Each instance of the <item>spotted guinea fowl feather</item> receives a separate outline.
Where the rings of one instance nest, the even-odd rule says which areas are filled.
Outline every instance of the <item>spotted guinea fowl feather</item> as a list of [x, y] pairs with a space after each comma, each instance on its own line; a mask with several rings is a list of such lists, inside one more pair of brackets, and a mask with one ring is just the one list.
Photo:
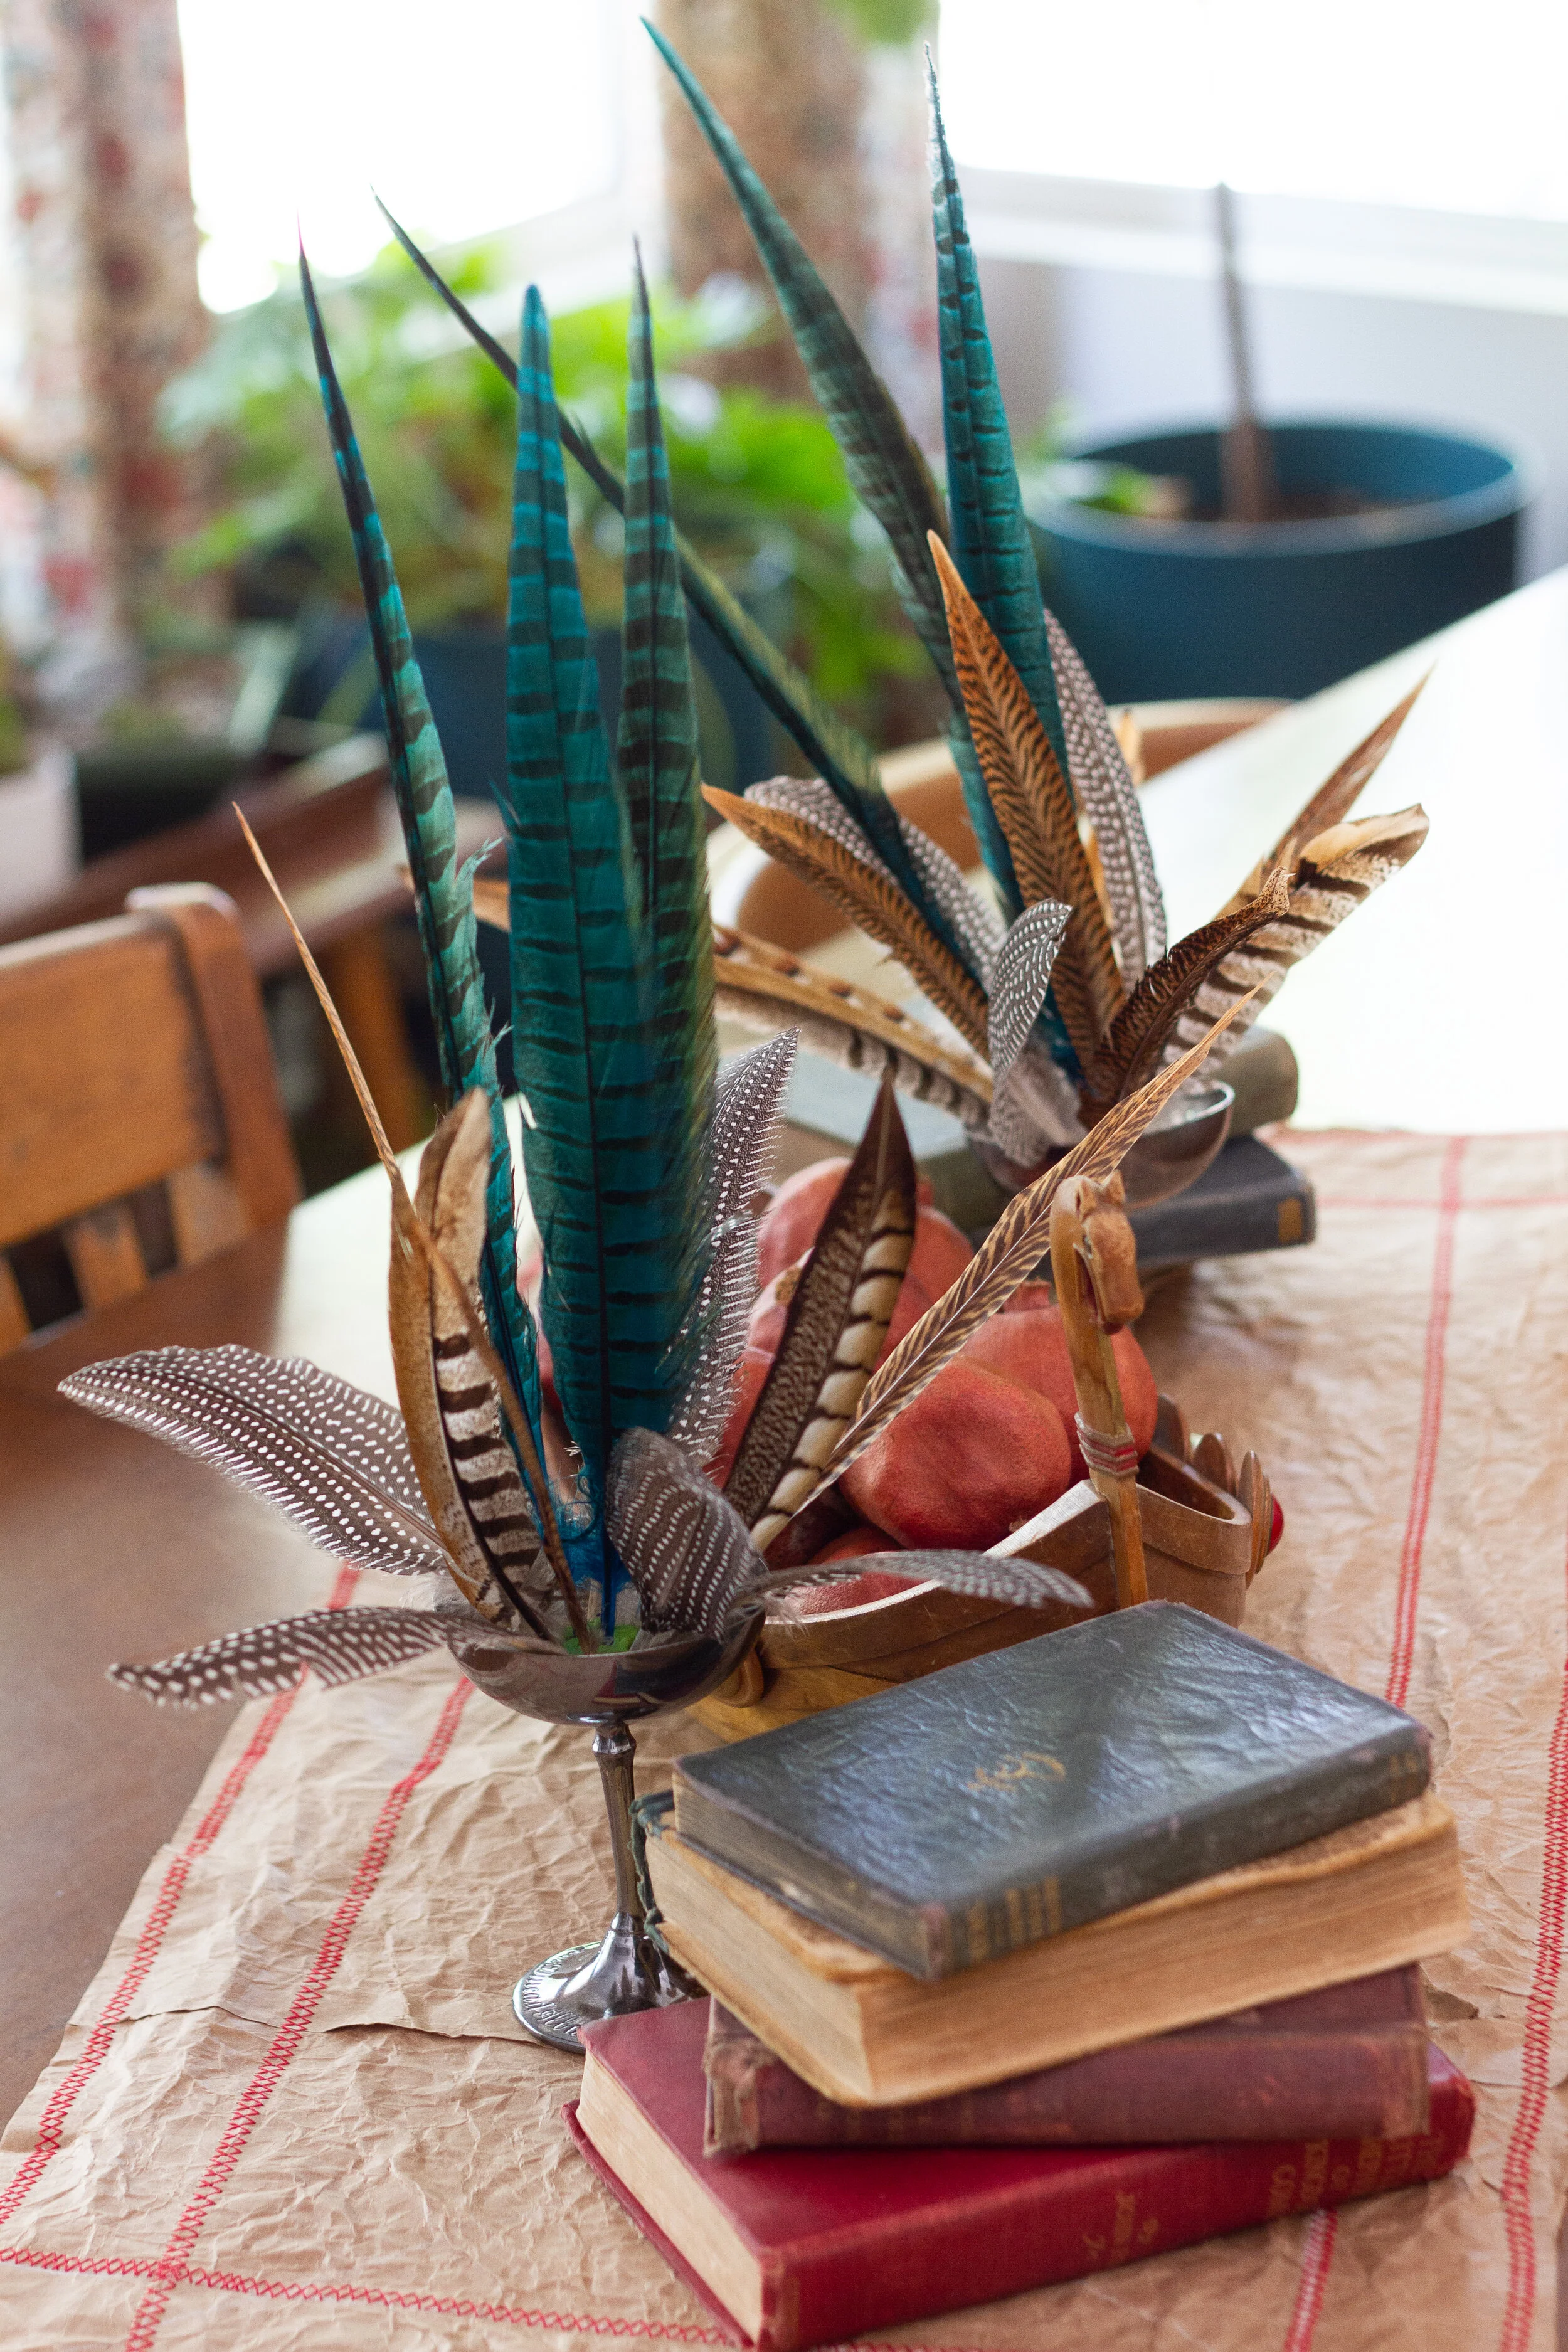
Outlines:
[[[441, 1617], [424, 1610], [369, 1607], [313, 1612], [232, 1633], [164, 1660], [148, 1664], [116, 1664], [106, 1670], [110, 1682], [151, 1698], [154, 1704], [190, 1706], [223, 1702], [237, 1696], [258, 1697], [291, 1687], [306, 1664], [331, 1686], [382, 1672], [443, 1645], [456, 1652], [474, 1644], [477, 1629], [471, 1621]], [[524, 1647], [517, 1639], [486, 1624], [482, 1637], [488, 1646]]]
[[1044, 616], [1066, 739], [1070, 782], [1079, 807], [1095, 831], [1124, 984], [1131, 988], [1163, 954], [1166, 945], [1166, 919], [1154, 862], [1133, 782], [1114, 727], [1089, 670], [1059, 621], [1047, 609]]
[[1429, 828], [1426, 814], [1418, 805], [1394, 814], [1345, 823], [1308, 843], [1300, 857], [1287, 908], [1220, 960], [1173, 1028], [1164, 1050], [1168, 1058], [1184, 1052], [1206, 1023], [1237, 1007], [1240, 991], [1248, 992], [1247, 1007], [1211, 1065], [1217, 1071], [1234, 1045], [1278, 992], [1291, 967], [1317, 946], [1388, 878], [1418, 852]]
[[[976, 1328], [1002, 1307], [1037, 1265], [1047, 1245], [1050, 1205], [1061, 1184], [1080, 1174], [1100, 1179], [1110, 1175], [1160, 1108], [1208, 1055], [1215, 1034], [1212, 1031], [1186, 1055], [1110, 1110], [1085, 1138], [1010, 1202], [973, 1260], [879, 1367], [861, 1399], [858, 1414], [824, 1462], [818, 1485], [840, 1475], [952, 1359]], [[1225, 1017], [1233, 1021], [1247, 1000], [1240, 1000]], [[802, 1494], [796, 1509], [811, 1498]]]
[[651, 1430], [635, 1429], [623, 1433], [613, 1451], [605, 1492], [606, 1528], [640, 1596], [643, 1628], [653, 1633], [693, 1631], [718, 1636], [743, 1584], [761, 1571], [762, 1564], [742, 1518], [680, 1447]]
[[815, 1567], [790, 1569], [764, 1575], [739, 1587], [732, 1608], [738, 1611], [808, 1586], [844, 1581], [847, 1575], [889, 1574], [920, 1582], [933, 1581], [962, 1596], [994, 1600], [1023, 1607], [1062, 1603], [1087, 1610], [1095, 1606], [1089, 1593], [1079, 1580], [1065, 1572], [1025, 1559], [1004, 1557], [991, 1553], [942, 1549], [917, 1549], [865, 1555]]
[[236, 1345], [203, 1350], [174, 1347], [85, 1366], [61, 1383], [61, 1393], [96, 1413], [145, 1431], [275, 1504], [320, 1547], [358, 1566], [395, 1573], [440, 1573], [447, 1562], [420, 1490], [401, 1418], [395, 1409], [300, 1359], [277, 1360]]
[[1047, 898], [1030, 905], [1008, 929], [996, 959], [992, 982], [988, 1032], [989, 1058], [994, 1083], [1004, 1081], [1028, 1040], [1045, 1000], [1071, 909], [1058, 900]]
[[711, 1252], [695, 1310], [701, 1337], [690, 1379], [669, 1423], [668, 1435], [700, 1465], [712, 1457], [732, 1407], [735, 1377], [757, 1288], [757, 1227], [753, 1201], [773, 1165], [782, 1097], [800, 1034], [794, 1028], [737, 1057], [719, 1072], [706, 1147], [710, 1176]]
[[1266, 874], [1278, 865], [1290, 863], [1308, 842], [1343, 821], [1389, 751], [1431, 675], [1428, 671], [1368, 736], [1358, 744], [1302, 808], [1280, 839], [1221, 911], [1226, 914], [1256, 895]]
[[852, 921], [889, 949], [976, 1052], [984, 1052], [986, 1006], [984, 992], [957, 959], [942, 944], [895, 884], [868, 866], [838, 840], [792, 812], [764, 808], [748, 800], [704, 786], [704, 799], [753, 841], [828, 898]]
[[853, 1160], [842, 1179], [790, 1299], [784, 1329], [726, 1480], [726, 1492], [762, 1552], [819, 1480], [820, 1465], [855, 1414], [882, 1347], [914, 1243], [918, 1202], [916, 1170], [892, 1089], [885, 1081]]
[[1254, 900], [1188, 935], [1166, 953], [1137, 984], [1117, 1015], [1100, 1050], [1083, 1076], [1082, 1094], [1085, 1119], [1090, 1120], [1150, 1074], [1178, 1020], [1222, 960], [1289, 908], [1290, 891], [1286, 869], [1277, 868]]

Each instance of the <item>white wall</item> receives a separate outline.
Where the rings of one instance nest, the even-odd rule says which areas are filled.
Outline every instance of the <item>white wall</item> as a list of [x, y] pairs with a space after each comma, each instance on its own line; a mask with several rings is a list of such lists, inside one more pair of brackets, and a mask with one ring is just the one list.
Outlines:
[[[1540, 498], [1522, 537], [1521, 579], [1568, 562], [1568, 316], [1266, 284], [1249, 293], [1258, 395], [1265, 413], [1396, 417], [1492, 434], [1540, 460]], [[1225, 393], [1218, 294], [1213, 284], [1191, 277], [983, 257], [982, 278], [1006, 403], [1016, 430], [1026, 429], [1060, 399], [1070, 401], [1076, 424], [1090, 435], [1215, 415]]]

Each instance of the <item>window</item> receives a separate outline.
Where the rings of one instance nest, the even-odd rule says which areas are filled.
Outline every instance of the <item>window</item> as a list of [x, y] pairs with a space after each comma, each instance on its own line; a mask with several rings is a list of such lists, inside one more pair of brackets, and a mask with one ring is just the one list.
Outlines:
[[479, 235], [597, 194], [616, 180], [621, 13], [605, 0], [272, 0], [252, 8], [229, 0], [180, 0], [192, 180], [204, 243], [200, 283], [209, 308], [232, 310], [270, 292], [278, 269], [292, 268], [300, 227], [313, 264], [326, 275], [361, 268], [388, 238], [369, 191], [373, 184], [414, 231], [437, 243]]
[[1224, 178], [1244, 191], [1568, 222], [1568, 141], [1563, 131], [1563, 92], [1568, 85], [1568, 10], [1534, 0], [1495, 0], [1480, 13], [1458, 0], [1314, 0], [1310, 7], [1268, 0], [944, 0], [941, 24], [942, 79], [950, 138], [961, 165], [1197, 188]]

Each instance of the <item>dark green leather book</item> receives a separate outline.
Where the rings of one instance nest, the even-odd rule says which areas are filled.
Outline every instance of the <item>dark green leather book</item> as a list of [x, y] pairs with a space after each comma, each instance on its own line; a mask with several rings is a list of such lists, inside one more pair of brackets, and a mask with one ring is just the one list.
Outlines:
[[947, 1668], [922, 1679], [677, 1764], [675, 1820], [681, 1838], [795, 1909], [919, 1977], [940, 1978], [1390, 1809], [1421, 1794], [1430, 1775], [1426, 1731], [1401, 1711], [1180, 1604], [1151, 1602]]

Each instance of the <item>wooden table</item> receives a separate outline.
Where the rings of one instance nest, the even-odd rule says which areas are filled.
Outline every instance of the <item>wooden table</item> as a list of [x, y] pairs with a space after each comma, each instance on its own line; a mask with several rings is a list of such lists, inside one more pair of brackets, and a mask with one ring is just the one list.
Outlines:
[[1429, 668], [1431, 680], [1360, 804], [1359, 813], [1393, 812], [1419, 800], [1431, 816], [1431, 834], [1415, 860], [1289, 979], [1266, 1017], [1295, 1047], [1301, 1068], [1300, 1126], [1510, 1132], [1568, 1129], [1568, 1062], [1558, 1031], [1563, 991], [1557, 893], [1568, 887], [1568, 737], [1562, 716], [1568, 662], [1568, 570], [1562, 571], [1159, 777], [1142, 794], [1173, 938], [1208, 919], [1339, 761]]
[[[289, 1224], [0, 1364], [0, 1731], [6, 1933], [0, 1947], [0, 2113], [9, 2113], [49, 2055], [157, 1843], [170, 1833], [225, 1728], [229, 1712], [155, 1715], [106, 1691], [102, 1671], [117, 1656], [154, 1656], [324, 1596], [323, 1559], [267, 1509], [210, 1472], [65, 1404], [52, 1391], [79, 1362], [147, 1345], [236, 1340], [278, 1353], [303, 1353], [373, 1391], [392, 1394], [384, 1328], [385, 1180], [374, 1170], [296, 1210]], [[1562, 572], [1447, 633], [1437, 674], [1371, 795], [1377, 808], [1422, 798], [1434, 816], [1433, 836], [1415, 866], [1288, 985], [1278, 1016], [1303, 1061], [1303, 1121], [1480, 1129], [1568, 1126], [1568, 1061], [1536, 1042], [1560, 997], [1550, 887], [1568, 875], [1568, 751], [1556, 719], [1568, 627], [1568, 572]], [[1175, 928], [1206, 917], [1288, 814], [1431, 658], [1405, 654], [1191, 762], [1148, 788], [1149, 814]], [[1363, 1008], [1357, 991], [1376, 980], [1380, 997]]]

